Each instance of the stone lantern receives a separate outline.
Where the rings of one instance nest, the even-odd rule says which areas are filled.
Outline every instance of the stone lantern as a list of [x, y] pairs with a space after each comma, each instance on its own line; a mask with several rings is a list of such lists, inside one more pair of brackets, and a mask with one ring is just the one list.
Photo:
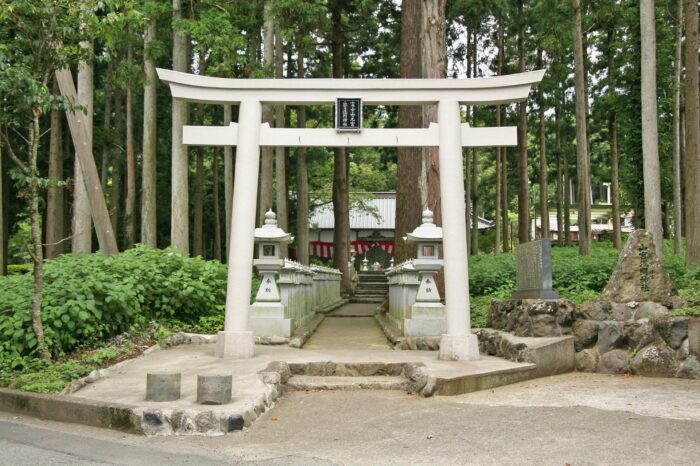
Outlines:
[[265, 215], [264, 225], [254, 231], [255, 242], [258, 246], [258, 258], [252, 262], [261, 276], [261, 282], [256, 297], [255, 302], [251, 307], [251, 325], [255, 334], [259, 336], [277, 335], [291, 332], [290, 321], [285, 315], [285, 307], [281, 302], [279, 290], [277, 285], [276, 278], [284, 266], [285, 262], [281, 255], [281, 248], [293, 240], [292, 236], [277, 226], [276, 214], [270, 209]]
[[442, 229], [433, 223], [433, 212], [426, 208], [422, 215], [422, 224], [412, 232], [408, 233], [404, 239], [409, 242], [417, 243], [417, 258], [412, 260], [413, 268], [419, 272], [420, 284], [416, 296], [416, 301], [411, 307], [411, 315], [404, 320], [404, 336], [437, 336], [446, 332], [445, 306], [441, 302], [441, 298], [435, 283], [435, 276], [443, 265], [443, 260], [438, 257], [443, 238]]

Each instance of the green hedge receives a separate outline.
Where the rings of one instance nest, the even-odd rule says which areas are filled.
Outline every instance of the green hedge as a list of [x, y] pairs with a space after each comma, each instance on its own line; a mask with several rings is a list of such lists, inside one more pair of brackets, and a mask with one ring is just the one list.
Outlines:
[[[175, 320], [186, 323], [194, 323], [202, 317], [222, 313], [225, 302], [227, 267], [219, 262], [187, 257], [173, 249], [159, 250], [140, 245], [114, 257], [106, 258], [99, 253], [88, 255], [64, 255], [55, 260], [47, 261], [45, 267], [42, 313], [46, 342], [53, 355], [67, 353], [80, 346], [95, 344], [127, 330], [132, 326], [151, 320]], [[33, 276], [30, 274], [0, 277], [0, 351], [18, 356], [31, 354], [37, 345], [31, 323], [31, 303], [33, 295]]]

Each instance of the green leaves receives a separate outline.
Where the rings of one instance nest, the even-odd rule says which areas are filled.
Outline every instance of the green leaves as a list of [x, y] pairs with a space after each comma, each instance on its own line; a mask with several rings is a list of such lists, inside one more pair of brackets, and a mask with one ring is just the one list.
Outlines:
[[[218, 262], [186, 257], [173, 250], [158, 250], [143, 246], [138, 246], [117, 256], [106, 258], [99, 253], [88, 255], [64, 255], [57, 259], [46, 262], [44, 279], [45, 285], [42, 309], [46, 342], [53, 355], [69, 352], [80, 346], [98, 343], [127, 330], [139, 321], [175, 319], [190, 326], [204, 316], [223, 315], [226, 288], [227, 268]], [[32, 275], [26, 274], [0, 278], [0, 350], [0, 354], [29, 355], [35, 350], [36, 342], [31, 325]]]

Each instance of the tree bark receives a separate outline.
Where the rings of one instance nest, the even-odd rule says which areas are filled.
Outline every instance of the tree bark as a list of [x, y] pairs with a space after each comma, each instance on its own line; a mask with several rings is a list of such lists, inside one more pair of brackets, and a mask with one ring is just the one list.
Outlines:
[[[136, 237], [136, 214], [135, 210], [136, 198], [136, 164], [134, 150], [133, 119], [134, 121], [133, 108], [133, 99], [132, 84], [128, 83], [126, 90], [126, 148], [127, 170], [127, 185], [125, 203], [126, 231], [126, 247], [129, 248], [134, 245]], [[131, 42], [127, 46], [127, 61], [130, 69], [133, 62], [133, 48]], [[129, 34], [129, 27], [127, 27], [127, 34]]]
[[[86, 187], [76, 150], [76, 157], [74, 163], [74, 191], [72, 233], [72, 253], [92, 253], [92, 221]], [[77, 95], [78, 103], [85, 108], [83, 120], [87, 134], [86, 149], [92, 152], [93, 128], [93, 104], [94, 92], [93, 69], [91, 64], [81, 61], [78, 66], [77, 85]], [[82, 42], [80, 46], [91, 50], [93, 46], [91, 42]]]
[[[422, 77], [428, 79], [445, 78], [446, 74], [447, 64], [445, 41], [446, 34], [445, 17], [446, 0], [426, 0], [421, 3], [421, 51]], [[439, 225], [441, 221], [440, 188], [438, 147], [423, 148], [422, 178], [425, 192], [422, 204], [434, 212], [434, 222]], [[433, 122], [437, 122], [437, 105], [425, 105], [423, 109], [423, 126], [427, 127]]]
[[[112, 105], [114, 82], [114, 62], [112, 59], [108, 64], [105, 80], [104, 91], [105, 100], [103, 124], [103, 130], [104, 134], [108, 134], [111, 129], [111, 123]], [[107, 182], [109, 175], [108, 171], [112, 149], [111, 144], [106, 142], [102, 147], [101, 173], [100, 178], [103, 192], [107, 192]], [[115, 232], [116, 232], [117, 225], [112, 225]]]
[[[477, 255], [479, 251], [479, 232], [478, 228], [479, 210], [479, 203], [478, 156], [478, 152], [476, 147], [472, 148], [471, 182], [469, 187], [471, 194], [472, 205], [471, 214], [471, 240], [469, 245], [471, 255]], [[478, 38], [477, 34], [478, 26], [474, 28], [472, 43], [472, 77], [477, 78], [477, 71], [478, 67], [477, 58], [477, 44]], [[472, 126], [476, 127], [476, 106], [472, 106]]]
[[564, 246], [563, 219], [563, 180], [562, 161], [561, 126], [559, 108], [557, 104], [555, 108], [556, 144], [557, 151], [556, 166], [557, 173], [556, 184], [557, 229], [557, 242], [559, 246]]
[[676, 11], [677, 21], [675, 36], [674, 90], [673, 127], [674, 146], [673, 159], [673, 174], [674, 212], [673, 216], [674, 224], [674, 252], [677, 256], [681, 253], [682, 239], [682, 203], [681, 188], [682, 184], [681, 175], [681, 121], [680, 117], [681, 103], [681, 79], [683, 63], [682, 64], [683, 18], [683, 0], [677, 0], [677, 7]]
[[[62, 116], [59, 109], [52, 109], [51, 114], [48, 177], [51, 182], [47, 190], [45, 235], [46, 239], [45, 254], [46, 259], [53, 259], [64, 252], [64, 187], [54, 184], [63, 181], [63, 168], [62, 135], [63, 131]], [[58, 86], [54, 79], [53, 94], [59, 94]]]
[[[502, 238], [503, 252], [510, 252], [510, 232], [509, 210], [508, 187], [508, 174], [507, 170], [508, 162], [508, 153], [506, 147], [499, 147], [501, 159], [501, 210], [500, 208], [501, 219], [497, 215], [496, 222], [501, 222], [502, 228]], [[502, 75], [503, 71], [505, 50], [504, 35], [504, 19], [502, 15], [499, 17], [498, 36], [498, 76]], [[499, 105], [497, 108], [498, 125], [502, 124], [503, 108]]]
[[141, 209], [141, 243], [157, 248], [157, 204], [156, 200], [157, 190], [156, 178], [157, 150], [157, 80], [155, 63], [150, 57], [149, 48], [156, 38], [157, 30], [157, 23], [154, 15], [149, 21], [145, 29], [144, 42], [144, 72], [146, 81], [144, 87], [143, 134], [143, 143]]
[[6, 223], [5, 190], [5, 172], [3, 168], [3, 157], [2, 144], [0, 144], [0, 276], [5, 276], [7, 273], [7, 262], [6, 233], [7, 227]]
[[[519, 107], [518, 142], [519, 153], [518, 164], [518, 177], [519, 181], [518, 200], [518, 237], [519, 243], [524, 243], [530, 241], [529, 214], [528, 161], [527, 154], [527, 102], [520, 102]], [[523, 0], [518, 0], [518, 17], [517, 21], [519, 22], [517, 43], [518, 45], [518, 68], [520, 72], [525, 72], [524, 30], [523, 7]]]
[[[110, 188], [110, 220], [115, 232], [115, 236], [119, 239], [120, 222], [121, 186], [121, 157], [112, 157], [111, 187]], [[124, 116], [122, 110], [122, 99], [121, 90], [117, 88], [114, 94], [115, 103], [114, 104], [115, 115], [114, 122], [114, 131], [117, 138], [121, 137], [123, 130], [123, 126]], [[113, 155], [121, 155], [120, 149], [113, 150]]]
[[[341, 289], [347, 293], [352, 293], [352, 286], [348, 269], [350, 238], [349, 211], [349, 164], [346, 149], [342, 147], [335, 148], [334, 161], [333, 198], [334, 222], [334, 248], [333, 252], [334, 266], [342, 272]], [[333, 78], [339, 79], [344, 77], [344, 52], [345, 34], [343, 30], [341, 21], [343, 12], [347, 8], [346, 0], [331, 0], [330, 5], [332, 24], [331, 38], [332, 60], [332, 68]]]
[[[189, 255], [189, 215], [188, 174], [189, 170], [188, 149], [182, 142], [182, 127], [187, 124], [189, 111], [188, 103], [181, 100], [172, 98], [172, 143], [171, 150], [172, 154], [171, 181], [171, 245]], [[188, 39], [184, 32], [176, 26], [176, 21], [183, 18], [181, 0], [172, 0], [173, 18], [173, 70], [187, 73], [189, 65], [188, 44]]]
[[[275, 168], [276, 190], [276, 209], [278, 226], [285, 231], [288, 231], [288, 216], [287, 199], [288, 193], [286, 179], [286, 160], [285, 147], [280, 146], [275, 149]], [[284, 66], [283, 57], [283, 43], [280, 31], [279, 26], [275, 28], [275, 78], [280, 79], [284, 78], [283, 71]], [[284, 129], [285, 125], [284, 105], [277, 105], [275, 108], [275, 127]], [[289, 248], [285, 247], [281, 250], [283, 257], [287, 257], [288, 249]]]
[[614, 101], [615, 83], [613, 75], [616, 68], [614, 62], [614, 53], [615, 31], [613, 26], [608, 31], [607, 36], [608, 60], [608, 91], [611, 95], [609, 100], [615, 107], [611, 108], [609, 112], [609, 127], [611, 158], [611, 196], [613, 228], [613, 244], [616, 249], [621, 249], [622, 245], [621, 236], [620, 211], [619, 204], [619, 158], [617, 134], [617, 110]]
[[222, 262], [221, 234], [221, 228], [219, 194], [219, 157], [218, 148], [214, 148], [212, 163], [213, 167], [213, 193], [214, 233], [213, 238], [214, 244], [213, 249], [214, 259]]
[[[421, 148], [411, 147], [402, 147], [398, 149], [397, 164], [397, 178], [395, 240], [395, 263], [397, 264], [416, 256], [416, 245], [402, 240], [405, 235], [420, 225], [422, 208], [420, 184], [422, 163]], [[400, 78], [418, 78], [422, 77], [420, 36], [421, 24], [421, 0], [402, 0], [401, 19]], [[420, 106], [399, 106], [398, 113], [398, 123], [400, 128], [422, 128], [422, 111]]]
[[[230, 243], [232, 212], [233, 186], [234, 167], [233, 152], [233, 147], [229, 146], [224, 146], [224, 179], [225, 201], [226, 244], [226, 261], [228, 264], [228, 256], [230, 252]], [[229, 126], [232, 120], [232, 109], [231, 105], [224, 105], [224, 126]]]
[[[545, 105], [543, 86], [540, 85], [538, 90], [539, 98], [539, 125], [540, 159], [540, 204], [541, 226], [542, 238], [550, 238], [548, 200], [548, 171], [546, 147]], [[542, 69], [544, 65], [542, 57], [542, 49], [538, 49], [538, 68]]]
[[656, 42], [654, 0], [640, 0], [641, 54], [641, 90], [642, 112], [642, 140], [644, 187], [644, 213], [645, 229], [651, 233], [655, 244], [656, 253], [659, 258], [663, 259], [663, 235], [661, 205], [660, 172], [658, 145], [657, 99], [656, 92]]
[[696, 0], [685, 0], [686, 56], [685, 126], [685, 175], [686, 197], [685, 201], [686, 209], [686, 262], [689, 267], [700, 263], [700, 147], [699, 143], [700, 121], [700, 113], [698, 63], [698, 5]]
[[[264, 213], [273, 208], [273, 175], [274, 171], [273, 162], [273, 148], [265, 145], [262, 149], [260, 176], [260, 194], [258, 216], [258, 225], [262, 225], [264, 220]], [[272, 75], [274, 63], [274, 19], [271, 12], [273, 2], [268, 0], [265, 5], [264, 39], [263, 46], [264, 50], [263, 63], [266, 70]], [[262, 121], [273, 126], [273, 113], [271, 105], [263, 105], [262, 110]]]
[[[296, 176], [297, 202], [296, 247], [297, 260], [304, 265], [309, 265], [309, 198], [308, 171], [305, 147], [297, 147]], [[305, 76], [305, 63], [304, 65], [305, 52], [301, 39], [299, 42], [297, 62], [297, 77], [302, 80]], [[303, 129], [306, 125], [306, 109], [304, 105], [297, 107], [297, 126]]]
[[587, 97], [585, 87], [585, 75], [581, 7], [580, 0], [571, 0], [574, 12], [575, 36], [575, 48], [574, 52], [575, 66], [576, 121], [577, 178], [578, 184], [578, 217], [579, 253], [583, 256], [591, 255], [591, 204], [590, 181], [590, 162], [587, 139]]
[[[88, 132], [88, 126], [83, 120], [84, 116], [75, 113], [67, 109], [66, 114], [77, 157], [86, 189], [91, 217], [94, 221], [100, 249], [104, 255], [109, 256], [118, 253], [117, 242], [110, 221], [105, 199], [91, 147], [91, 124]], [[76, 102], [78, 98], [70, 71], [65, 69], [55, 71], [56, 77], [61, 93], [71, 101]]]
[[[204, 197], [205, 185], [204, 165], [205, 147], [199, 147], [196, 151], [195, 180], [194, 190], [193, 211], [192, 256], [198, 256], [205, 257], [204, 240]], [[199, 74], [204, 75], [206, 72], [206, 50], [200, 49], [198, 56], [199, 70]], [[205, 125], [205, 108], [203, 104], [197, 105], [197, 120], [200, 125]]]

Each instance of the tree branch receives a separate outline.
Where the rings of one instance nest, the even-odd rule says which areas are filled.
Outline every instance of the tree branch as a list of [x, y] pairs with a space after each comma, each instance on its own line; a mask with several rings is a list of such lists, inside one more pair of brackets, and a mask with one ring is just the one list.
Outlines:
[[16, 155], [13, 150], [7, 135], [7, 131], [6, 130], [2, 133], [2, 137], [8, 150], [10, 157], [25, 175], [29, 176], [30, 172], [26, 164], [21, 161]]

